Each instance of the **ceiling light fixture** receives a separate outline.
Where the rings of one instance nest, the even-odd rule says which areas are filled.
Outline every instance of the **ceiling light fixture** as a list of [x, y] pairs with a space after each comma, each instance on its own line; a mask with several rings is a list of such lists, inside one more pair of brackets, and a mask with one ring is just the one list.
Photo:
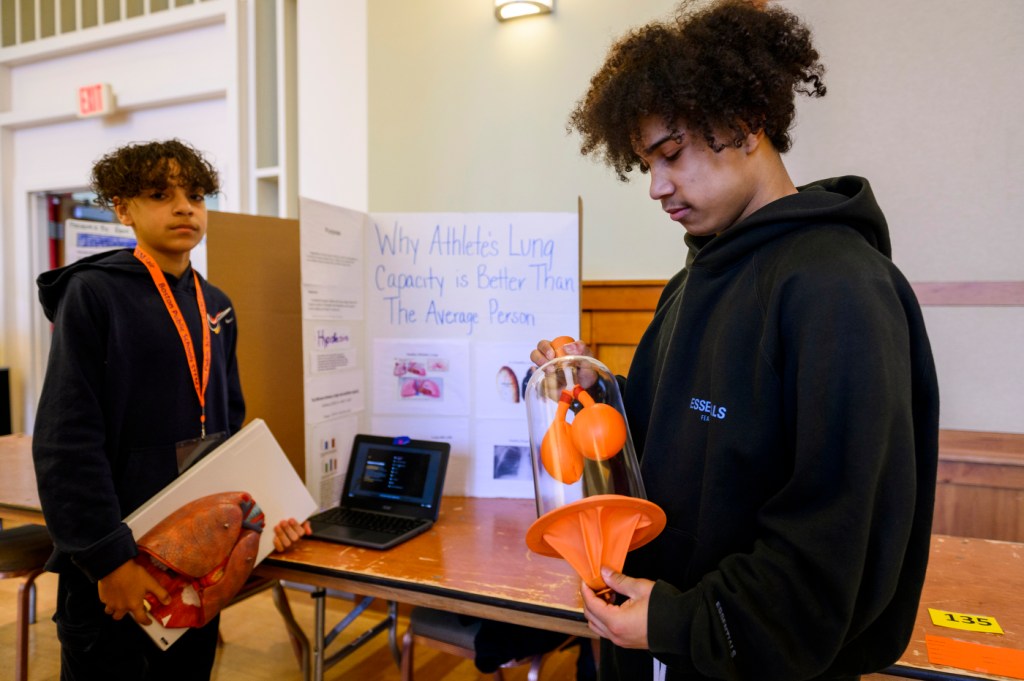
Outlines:
[[495, 15], [497, 20], [501, 22], [520, 17], [553, 13], [553, 8], [554, 0], [494, 0], [495, 6]]

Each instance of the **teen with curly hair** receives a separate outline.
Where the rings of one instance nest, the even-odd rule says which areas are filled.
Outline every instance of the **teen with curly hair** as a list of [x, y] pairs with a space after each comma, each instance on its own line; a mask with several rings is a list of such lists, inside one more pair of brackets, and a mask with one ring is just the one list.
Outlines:
[[[39, 276], [39, 297], [48, 318], [54, 323], [52, 344], [33, 437], [33, 453], [42, 509], [56, 549], [46, 567], [59, 574], [56, 620], [61, 649], [61, 680], [209, 679], [215, 655], [219, 616], [202, 628], [188, 630], [168, 651], [160, 651], [136, 623], [150, 624], [144, 598], [150, 593], [164, 602], [168, 592], [133, 559], [139, 551], [123, 518], [176, 478], [189, 459], [241, 429], [244, 407], [236, 359], [237, 328], [230, 298], [191, 269], [190, 254], [207, 232], [206, 196], [219, 190], [217, 172], [194, 148], [177, 140], [126, 145], [101, 158], [93, 168], [93, 186], [100, 203], [112, 208], [120, 222], [134, 229], [138, 247], [98, 254]], [[275, 548], [284, 550], [309, 529], [289, 518], [275, 526]]]
[[[611, 605], [582, 585], [585, 614], [602, 641], [601, 676], [606, 679], [854, 679], [897, 661], [912, 633], [928, 555], [937, 460], [938, 394], [934, 365], [919, 305], [909, 284], [892, 262], [887, 224], [865, 178], [846, 176], [795, 187], [780, 156], [790, 147], [796, 93], [824, 96], [823, 71], [808, 28], [790, 12], [762, 1], [722, 0], [711, 4], [684, 1], [674, 19], [633, 30], [615, 44], [570, 117], [570, 128], [582, 135], [582, 153], [601, 157], [624, 181], [635, 168], [649, 175], [649, 194], [686, 233], [685, 267], [668, 282], [624, 382], [624, 402], [648, 497], [667, 512], [668, 526], [656, 540], [628, 555], [622, 575], [605, 569], [604, 580], [619, 596]], [[540, 364], [554, 357], [549, 341], [541, 341], [530, 359]], [[584, 343], [565, 351], [586, 355]]]

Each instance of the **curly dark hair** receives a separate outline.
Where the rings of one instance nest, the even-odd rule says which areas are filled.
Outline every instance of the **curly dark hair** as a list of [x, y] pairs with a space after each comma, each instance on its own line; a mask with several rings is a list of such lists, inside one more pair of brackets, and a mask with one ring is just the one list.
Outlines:
[[138, 196], [147, 189], [165, 189], [168, 185], [173, 170], [175, 180], [182, 186], [201, 191], [206, 196], [218, 193], [220, 187], [218, 173], [199, 151], [187, 143], [177, 139], [129, 144], [108, 153], [95, 163], [92, 170], [92, 189], [97, 194], [96, 203], [108, 209], [112, 208], [114, 199], [125, 200]]
[[682, 121], [717, 152], [729, 145], [740, 145], [748, 132], [762, 130], [781, 154], [792, 146], [789, 133], [795, 113], [795, 92], [817, 97], [825, 95], [824, 68], [812, 43], [810, 29], [796, 16], [780, 7], [766, 7], [766, 0], [720, 0], [708, 7], [698, 0], [682, 0], [672, 21], [653, 22], [628, 32], [612, 46], [602, 67], [591, 79], [589, 90], [572, 111], [567, 128], [582, 134], [581, 154], [599, 156], [625, 182], [636, 165], [646, 171], [634, 148], [640, 137], [640, 121], [647, 116], [661, 116], [670, 130]]

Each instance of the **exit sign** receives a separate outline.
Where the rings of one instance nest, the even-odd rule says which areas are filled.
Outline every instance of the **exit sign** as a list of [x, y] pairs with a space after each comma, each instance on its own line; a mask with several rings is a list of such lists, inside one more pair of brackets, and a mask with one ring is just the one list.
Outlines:
[[106, 83], [98, 83], [84, 86], [78, 88], [78, 117], [102, 116], [113, 113], [114, 107], [113, 97], [110, 85]]

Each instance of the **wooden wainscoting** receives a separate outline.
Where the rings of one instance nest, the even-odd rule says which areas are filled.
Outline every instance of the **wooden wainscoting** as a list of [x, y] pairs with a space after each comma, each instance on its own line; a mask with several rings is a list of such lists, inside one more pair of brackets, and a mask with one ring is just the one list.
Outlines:
[[940, 434], [939, 463], [933, 533], [1024, 542], [1024, 434], [942, 430]]
[[654, 280], [625, 280], [621, 281], [597, 281], [583, 282], [581, 293], [581, 339], [587, 343], [595, 357], [617, 374], [626, 375], [640, 338], [652, 319], [656, 305], [666, 282]]
[[[940, 434], [939, 470], [933, 531], [942, 534], [1024, 542], [1024, 434], [944, 430]], [[638, 342], [651, 319], [665, 282], [658, 280], [586, 281], [582, 283], [581, 337], [591, 348], [595, 356], [617, 374], [626, 375]], [[1024, 282], [942, 282], [913, 284], [916, 293], [923, 306], [1024, 306]]]

